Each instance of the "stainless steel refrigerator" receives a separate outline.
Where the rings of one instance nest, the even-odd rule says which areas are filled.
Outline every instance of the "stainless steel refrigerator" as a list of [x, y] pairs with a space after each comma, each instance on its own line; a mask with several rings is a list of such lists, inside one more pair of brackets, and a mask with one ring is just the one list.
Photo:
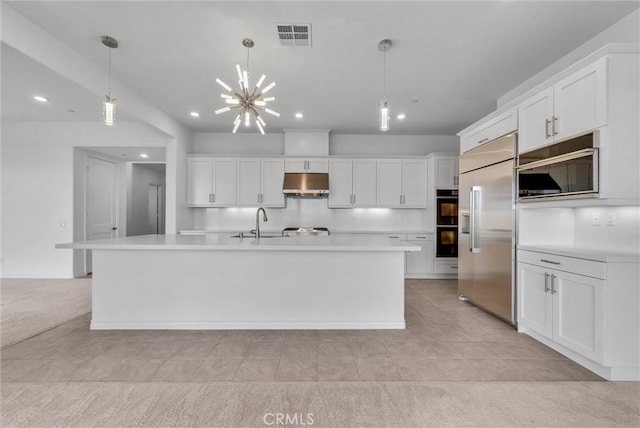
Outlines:
[[514, 325], [516, 321], [515, 288], [515, 227], [516, 223], [515, 196], [515, 158], [516, 134], [509, 134], [464, 153], [460, 158], [459, 195], [459, 264], [458, 291], [462, 299], [466, 299], [481, 308]]

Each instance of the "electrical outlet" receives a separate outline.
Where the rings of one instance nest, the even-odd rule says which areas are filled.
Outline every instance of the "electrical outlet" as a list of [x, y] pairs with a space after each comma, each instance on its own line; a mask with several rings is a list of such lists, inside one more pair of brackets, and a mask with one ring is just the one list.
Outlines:
[[599, 212], [596, 212], [592, 213], [592, 225], [595, 226], [600, 226], [601, 223], [600, 214]]
[[615, 226], [617, 221], [616, 214], [615, 212], [608, 212], [607, 215], [607, 225], [610, 226]]

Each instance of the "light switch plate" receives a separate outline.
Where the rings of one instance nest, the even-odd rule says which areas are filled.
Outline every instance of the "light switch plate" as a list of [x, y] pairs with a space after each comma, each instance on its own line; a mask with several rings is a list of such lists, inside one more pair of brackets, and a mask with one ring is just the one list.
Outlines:
[[596, 212], [592, 213], [592, 225], [595, 226], [600, 226], [601, 223], [600, 214], [599, 212]]
[[611, 212], [607, 213], [607, 225], [610, 226], [615, 226], [617, 221], [616, 214], [615, 212]]

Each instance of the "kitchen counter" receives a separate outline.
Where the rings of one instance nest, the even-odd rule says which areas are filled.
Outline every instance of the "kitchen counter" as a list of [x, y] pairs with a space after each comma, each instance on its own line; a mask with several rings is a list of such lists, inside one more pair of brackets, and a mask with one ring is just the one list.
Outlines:
[[421, 247], [374, 236], [302, 236], [240, 239], [217, 235], [146, 235], [140, 236], [62, 244], [56, 246], [62, 249], [92, 249], [93, 268], [91, 329], [405, 329], [404, 310], [404, 251], [419, 251]]
[[640, 263], [640, 253], [620, 252], [597, 249], [578, 248], [570, 246], [544, 245], [519, 245], [517, 249], [521, 250], [538, 252], [547, 254], [551, 254], [607, 263]]
[[292, 236], [288, 237], [272, 236], [264, 237], [258, 240], [253, 237], [246, 237], [242, 239], [229, 236], [203, 235], [141, 235], [129, 237], [78, 242], [74, 243], [57, 244], [55, 248], [68, 249], [78, 249], [143, 250], [201, 250], [268, 251], [415, 251], [420, 251], [421, 247], [374, 236], [346, 236], [340, 235], [318, 236]]

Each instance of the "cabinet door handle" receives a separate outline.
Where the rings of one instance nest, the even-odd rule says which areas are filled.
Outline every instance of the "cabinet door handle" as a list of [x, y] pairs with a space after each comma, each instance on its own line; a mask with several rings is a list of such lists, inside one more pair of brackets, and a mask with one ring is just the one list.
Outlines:
[[353, 199], [353, 204], [357, 203], [356, 202], [356, 195], [354, 195], [356, 194], [352, 195]]
[[540, 259], [541, 262], [547, 263], [555, 265], [561, 265], [561, 263], [559, 262], [554, 261], [546, 259]]
[[426, 237], [424, 236], [416, 236], [415, 239], [426, 239]]
[[484, 139], [477, 141], [476, 144], [477, 145], [481, 144], [489, 140], [488, 138], [484, 138]]
[[216, 199], [215, 194], [214, 192], [212, 195], [212, 202], [215, 203]]
[[549, 284], [549, 280], [550, 274], [545, 272], [544, 276], [545, 280], [544, 278], [545, 293], [550, 291]]
[[554, 281], [556, 277], [554, 274], [551, 274], [551, 294], [556, 294], [557, 290], [555, 288], [555, 281]]
[[399, 239], [399, 236], [390, 236], [387, 238], [392, 239]]
[[553, 136], [558, 135], [557, 128], [558, 117], [554, 116], [552, 118], [552, 134], [555, 135]]
[[545, 138], [550, 138], [551, 136], [551, 134], [549, 130], [549, 126], [551, 125], [551, 120], [547, 119], [545, 119]]

